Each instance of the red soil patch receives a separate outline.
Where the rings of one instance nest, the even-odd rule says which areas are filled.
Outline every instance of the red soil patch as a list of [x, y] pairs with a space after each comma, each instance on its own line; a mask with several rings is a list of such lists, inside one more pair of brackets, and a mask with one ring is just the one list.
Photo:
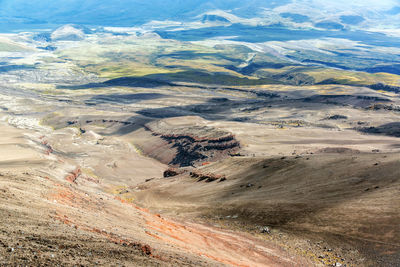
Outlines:
[[[136, 242], [132, 240], [119, 238], [119, 236], [113, 233], [102, 230], [96, 227], [91, 226], [72, 219], [65, 214], [65, 209], [60, 207], [56, 207], [56, 211], [53, 219], [58, 221], [69, 226], [73, 226], [74, 228], [93, 233], [98, 234], [106, 238], [110, 241], [114, 243], [135, 248], [142, 252], [143, 255], [151, 256], [160, 259], [160, 257], [153, 254], [153, 249], [149, 245]], [[94, 210], [97, 208], [96, 204], [99, 204], [91, 200], [90, 197], [65, 186], [58, 184], [55, 189], [56, 193], [50, 195], [50, 199], [55, 200], [59, 203], [72, 207], [89, 210]]]
[[53, 148], [52, 147], [48, 142], [47, 140], [43, 140], [44, 138], [44, 137], [43, 135], [40, 139], [42, 140], [41, 143], [45, 148], [46, 149], [45, 154], [48, 155], [49, 155], [54, 152]]
[[206, 257], [215, 261], [225, 264], [233, 266], [292, 266], [304, 264], [309, 266], [309, 263], [302, 259], [293, 259], [286, 252], [275, 246], [266, 247], [264, 243], [246, 236], [230, 232], [224, 232], [219, 230], [196, 224], [185, 225], [162, 217], [158, 214], [152, 214], [146, 209], [137, 206], [118, 197], [114, 198], [133, 207], [141, 212], [148, 226], [152, 231], [146, 231], [146, 234], [151, 237], [184, 249], [190, 253]]
[[[138, 220], [143, 219], [148, 227], [146, 234], [158, 242], [169, 244], [180, 250], [184, 250], [191, 254], [207, 257], [208, 259], [232, 266], [287, 266], [310, 265], [304, 260], [290, 257], [288, 253], [277, 247], [265, 243], [246, 235], [237, 233], [219, 230], [214, 228], [192, 223], [188, 223], [182, 224], [169, 219], [164, 218], [160, 215], [151, 213], [148, 209], [142, 208], [119, 197], [115, 197], [115, 200], [130, 206], [139, 212]], [[154, 254], [153, 250], [149, 245], [136, 242], [107, 231], [99, 229], [89, 222], [85, 223], [78, 218], [74, 219], [67, 215], [68, 207], [55, 205], [56, 212], [55, 219], [65, 224], [82, 230], [100, 235], [115, 243], [136, 248], [145, 255], [163, 260], [160, 256]], [[76, 208], [83, 212], [98, 211], [101, 204], [86, 194], [73, 187], [58, 184], [55, 189], [55, 193], [50, 196], [51, 201], [56, 199], [57, 203]], [[80, 171], [74, 171], [75, 175]]]
[[77, 167], [75, 170], [68, 174], [65, 178], [65, 180], [69, 181], [71, 183], [76, 183], [77, 178], [82, 174], [82, 172], [80, 168], [81, 167]]

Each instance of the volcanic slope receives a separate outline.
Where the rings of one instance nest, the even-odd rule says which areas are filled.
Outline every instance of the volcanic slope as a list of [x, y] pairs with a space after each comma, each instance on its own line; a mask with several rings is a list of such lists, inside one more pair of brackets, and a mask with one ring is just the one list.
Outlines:
[[[64, 129], [53, 132], [40, 127], [36, 130], [18, 129], [2, 124], [3, 135], [0, 140], [4, 154], [1, 159], [0, 171], [1, 227], [1, 243], [0, 252], [2, 265], [54, 265], [61, 264], [66, 266], [122, 264], [126, 266], [219, 266], [223, 265], [260, 266], [267, 264], [273, 266], [289, 266], [306, 264], [310, 261], [298, 256], [291, 255], [277, 245], [262, 240], [245, 233], [235, 232], [191, 222], [179, 222], [151, 212], [134, 204], [123, 196], [127, 190], [116, 186], [115, 183], [134, 185], [133, 181], [115, 181], [105, 172], [101, 179], [87, 169], [94, 161], [81, 161], [86, 157], [77, 149], [73, 154], [69, 146], [85, 148], [86, 153], [93, 156], [95, 151], [90, 149], [90, 143], [93, 137], [89, 134], [73, 135], [69, 129]], [[136, 155], [142, 166], [154, 164], [152, 160]], [[105, 150], [111, 146], [115, 156], [119, 153], [117, 143], [112, 146], [108, 144], [99, 144]], [[119, 159], [117, 164], [108, 168], [124, 169], [123, 159]], [[64, 148], [56, 144], [55, 140], [65, 143]], [[128, 149], [122, 153], [129, 153]], [[102, 173], [101, 169], [96, 171]]]

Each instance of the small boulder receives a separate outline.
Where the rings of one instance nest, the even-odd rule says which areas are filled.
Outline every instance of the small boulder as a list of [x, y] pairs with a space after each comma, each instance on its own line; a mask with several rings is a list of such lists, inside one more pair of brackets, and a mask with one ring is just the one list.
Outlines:
[[271, 234], [271, 229], [269, 227], [265, 226], [264, 226], [260, 228], [260, 233], [264, 233], [263, 234], [265, 233], [268, 234]]
[[171, 169], [167, 169], [166, 172], [165, 170], [163, 174], [164, 178], [173, 177], [179, 175], [179, 172], [175, 169], [169, 168]]

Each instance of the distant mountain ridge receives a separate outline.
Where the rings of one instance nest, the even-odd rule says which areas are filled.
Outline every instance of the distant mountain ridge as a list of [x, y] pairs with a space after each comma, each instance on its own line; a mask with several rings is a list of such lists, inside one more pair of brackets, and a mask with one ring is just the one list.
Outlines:
[[[74, 24], [92, 26], [106, 26], [127, 27], [141, 25], [154, 21], [167, 21], [190, 22], [197, 21], [211, 23], [240, 23], [230, 18], [240, 18], [255, 25], [276, 25], [310, 27], [337, 30], [363, 27], [367, 29], [376, 27], [385, 29], [390, 28], [396, 29], [400, 28], [400, 8], [396, 0], [382, 0], [378, 2], [370, 0], [357, 0], [351, 1], [339, 0], [335, 1], [315, 0], [285, 0], [277, 1], [255, 0], [165, 0], [113, 0], [59, 0], [55, 1], [47, 0], [0, 0], [0, 32], [16, 30], [25, 30], [42, 28], [53, 29], [66, 24]], [[229, 14], [229, 16], [220, 16], [220, 14]]]
[[[258, 0], [244, 1], [232, 0], [228, 1], [216, 0], [212, 1], [196, 0], [173, 0], [169, 1], [161, 0], [152, 0], [148, 1], [134, 0], [107, 1], [103, 0], [90, 0], [80, 1], [76, 0], [62, 1], [36, 0], [27, 1], [21, 0], [2, 0], [0, 3], [0, 17], [2, 22], [18, 23], [25, 24], [43, 24], [47, 23], [52, 24], [79, 24], [109, 26], [131, 26], [137, 24], [143, 24], [152, 20], [175, 20], [189, 19], [195, 16], [210, 10], [219, 9], [230, 9], [234, 7], [239, 14], [241, 9], [245, 9], [253, 6], [266, 6], [264, 1]], [[253, 16], [258, 15], [253, 10]]]

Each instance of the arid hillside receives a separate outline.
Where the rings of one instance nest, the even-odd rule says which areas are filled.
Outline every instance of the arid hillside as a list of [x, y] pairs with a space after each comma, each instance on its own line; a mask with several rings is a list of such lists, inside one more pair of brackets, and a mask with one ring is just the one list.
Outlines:
[[[181, 28], [200, 24], [178, 25], [170, 31], [162, 23], [160, 31], [152, 31], [152, 24], [137, 28], [114, 28], [88, 29], [70, 24], [51, 33], [13, 33], [0, 35], [0, 228], [0, 265], [23, 266], [254, 266], [400, 266], [400, 109], [398, 64], [386, 65], [397, 60], [397, 49], [381, 47], [375, 35], [368, 35], [371, 47], [337, 38], [276, 42], [236, 41], [232, 39], [180, 40], [179, 36], [191, 38], [206, 28], [202, 27], [186, 31]], [[247, 28], [248, 37], [261, 38], [257, 34], [263, 27]], [[238, 24], [223, 29], [236, 36]]]

